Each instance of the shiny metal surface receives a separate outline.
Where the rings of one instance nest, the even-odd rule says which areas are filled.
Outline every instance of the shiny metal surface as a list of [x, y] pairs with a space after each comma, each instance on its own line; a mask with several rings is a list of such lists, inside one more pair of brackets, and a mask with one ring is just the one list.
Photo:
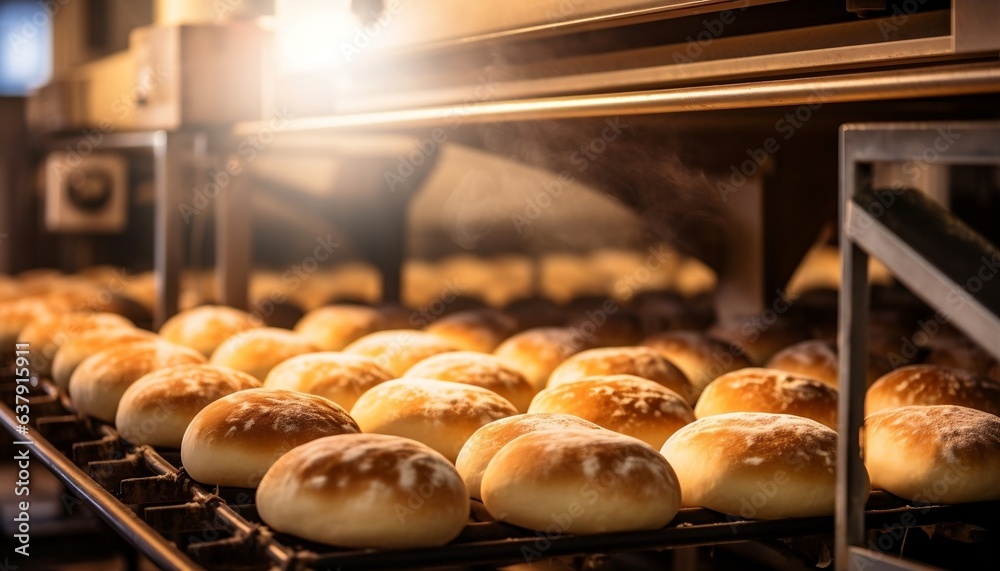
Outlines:
[[[440, 125], [459, 117], [467, 123], [629, 115], [784, 106], [790, 105], [964, 95], [1000, 92], [1000, 64], [992, 63], [956, 65], [741, 83], [638, 92], [493, 102], [294, 119], [286, 127], [287, 131], [385, 129], [428, 127]], [[255, 133], [263, 123], [246, 122], [235, 125], [234, 131], [237, 135]]]
[[[840, 175], [842, 278], [839, 333], [840, 359], [839, 445], [838, 449], [835, 558], [838, 570], [859, 569], [927, 569], [867, 548], [863, 512], [868, 485], [860, 449], [860, 432], [864, 424], [865, 366], [868, 343], [869, 293], [867, 266], [869, 255], [878, 258], [902, 283], [995, 357], [1000, 357], [1000, 285], [981, 278], [979, 289], [964, 288], [963, 278], [979, 275], [980, 270], [1000, 257], [996, 249], [926, 198], [926, 207], [897, 195], [893, 202], [875, 200], [871, 180], [873, 163], [916, 161], [915, 157], [933, 156], [933, 165], [1000, 165], [1000, 122], [964, 123], [852, 124], [842, 126], [840, 144]], [[956, 304], [954, 296], [961, 296], [962, 304]]]

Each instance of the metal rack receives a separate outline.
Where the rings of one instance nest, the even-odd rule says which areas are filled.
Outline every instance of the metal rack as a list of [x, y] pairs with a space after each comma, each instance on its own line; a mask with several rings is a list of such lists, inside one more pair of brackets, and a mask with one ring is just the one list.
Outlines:
[[[656, 530], [579, 536], [542, 534], [494, 521], [480, 504], [474, 502], [471, 521], [456, 540], [443, 547], [387, 551], [332, 548], [269, 530], [260, 519], [255, 509], [253, 490], [233, 488], [206, 489], [176, 467], [180, 455], [175, 451], [159, 451], [147, 446], [133, 446], [121, 440], [113, 428], [82, 417], [70, 410], [66, 397], [44, 380], [31, 398], [33, 420], [28, 437], [32, 443], [32, 457], [39, 460], [113, 528], [153, 562], [164, 569], [284, 569], [345, 568], [384, 569], [435, 567], [446, 565], [499, 565], [560, 556], [671, 549], [831, 534], [835, 522], [829, 516], [778, 520], [747, 520], [699, 508], [683, 509], [668, 527]], [[887, 494], [874, 494], [862, 519], [866, 529], [880, 529], [904, 520], [909, 527], [956, 521], [995, 521], [1000, 513], [1000, 501], [960, 506], [911, 506]], [[13, 436], [18, 425], [10, 405], [14, 384], [0, 384], [0, 421]]]
[[1000, 358], [1000, 280], [979, 279], [975, 288], [968, 287], [969, 279], [977, 278], [984, 263], [995, 264], [1000, 260], [1000, 251], [925, 195], [903, 186], [887, 189], [873, 188], [872, 171], [873, 164], [912, 161], [916, 157], [931, 156], [936, 165], [1000, 165], [1000, 122], [961, 123], [849, 124], [841, 128], [840, 166], [841, 242], [843, 283], [840, 293], [840, 360], [839, 445], [836, 554], [839, 569], [920, 569], [924, 567], [887, 558], [865, 546], [864, 495], [868, 483], [857, 437], [864, 424], [865, 354], [868, 343], [869, 308], [868, 257], [876, 257], [906, 286], [995, 357]]

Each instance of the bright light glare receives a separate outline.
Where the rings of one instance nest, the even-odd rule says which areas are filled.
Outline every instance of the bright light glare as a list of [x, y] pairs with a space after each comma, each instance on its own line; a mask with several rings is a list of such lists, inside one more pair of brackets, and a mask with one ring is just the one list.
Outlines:
[[51, 16], [42, 3], [19, 1], [7, 3], [0, 2], [0, 64], [0, 94], [23, 95], [48, 82], [52, 72], [51, 33]]
[[351, 0], [279, 0], [276, 5], [276, 23], [275, 36], [279, 71], [285, 73], [297, 73], [337, 69], [349, 64], [357, 54], [354, 37], [362, 31], [360, 22], [351, 10]]

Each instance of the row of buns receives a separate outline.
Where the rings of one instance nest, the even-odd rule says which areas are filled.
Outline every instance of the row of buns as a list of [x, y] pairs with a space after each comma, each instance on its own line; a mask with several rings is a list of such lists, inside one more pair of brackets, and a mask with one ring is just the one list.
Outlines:
[[[197, 480], [211, 484], [257, 488], [259, 513], [274, 529], [337, 545], [387, 547], [440, 544], [454, 537], [468, 518], [468, 498], [480, 499], [495, 518], [534, 529], [581, 533], [662, 527], [684, 506], [701, 506], [743, 517], [789, 517], [831, 513], [836, 445], [836, 373], [823, 378], [792, 366], [832, 347], [813, 341], [750, 353], [746, 348], [696, 331], [661, 333], [640, 346], [596, 347], [601, 337], [569, 326], [520, 330], [507, 315], [481, 310], [461, 313], [420, 330], [386, 329], [387, 319], [375, 308], [334, 305], [289, 331], [267, 328], [230, 308], [201, 307], [173, 318], [155, 336], [112, 318], [57, 340], [53, 364], [78, 411], [115, 424], [126, 441], [180, 448], [184, 467]], [[983, 376], [938, 365], [911, 366], [884, 373], [875, 362], [867, 401], [872, 425], [865, 442], [873, 485], [912, 498], [947, 475], [950, 493], [922, 497], [936, 502], [999, 498], [998, 383]], [[369, 531], [302, 523], [333, 513], [374, 513]], [[895, 449], [895, 462], [879, 462], [870, 451]], [[937, 436], [932, 447], [908, 425]], [[509, 437], [488, 432], [524, 423]], [[791, 354], [790, 365], [779, 366], [782, 353]]]

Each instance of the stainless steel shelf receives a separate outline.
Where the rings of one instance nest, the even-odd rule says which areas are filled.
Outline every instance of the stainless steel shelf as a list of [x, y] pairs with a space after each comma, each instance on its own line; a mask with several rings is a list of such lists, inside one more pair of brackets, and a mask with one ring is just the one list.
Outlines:
[[990, 353], [1000, 359], [1000, 280], [984, 279], [979, 272], [1000, 263], [1000, 251], [928, 197], [915, 190], [903, 188], [873, 189], [869, 174], [873, 164], [924, 160], [939, 165], [1000, 165], [1000, 122], [974, 123], [849, 124], [842, 127], [840, 143], [840, 179], [842, 278], [839, 333], [840, 357], [839, 447], [836, 552], [837, 567], [843, 571], [857, 568], [918, 570], [926, 567], [899, 560], [893, 560], [865, 546], [864, 506], [868, 480], [860, 453], [859, 435], [864, 423], [865, 359], [868, 344], [869, 292], [867, 269], [869, 256], [877, 257], [900, 281]]

